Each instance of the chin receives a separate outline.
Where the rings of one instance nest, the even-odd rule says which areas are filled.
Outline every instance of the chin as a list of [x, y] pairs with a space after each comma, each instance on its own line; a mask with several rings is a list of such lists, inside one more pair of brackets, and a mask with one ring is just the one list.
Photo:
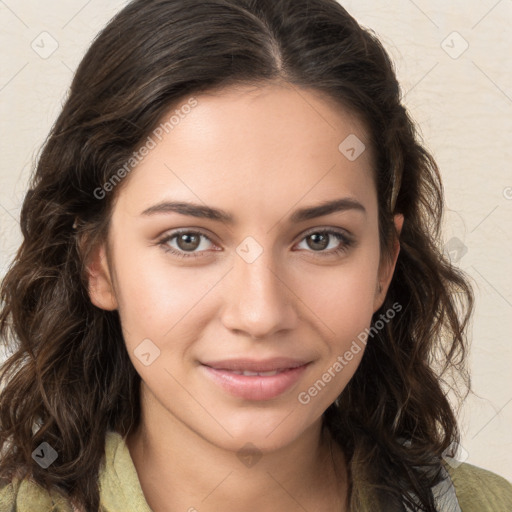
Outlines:
[[218, 441], [226, 449], [236, 451], [246, 444], [251, 443], [263, 453], [268, 453], [285, 447], [301, 436], [313, 426], [314, 421], [310, 418], [299, 418], [294, 414], [296, 410], [292, 407], [288, 407], [271, 411], [255, 408], [232, 414], [229, 421], [223, 421], [221, 426], [231, 435], [224, 435]]

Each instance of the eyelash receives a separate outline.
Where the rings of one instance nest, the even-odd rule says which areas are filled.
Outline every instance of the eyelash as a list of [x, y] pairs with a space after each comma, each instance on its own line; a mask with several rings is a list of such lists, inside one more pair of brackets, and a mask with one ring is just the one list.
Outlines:
[[[306, 238], [314, 234], [327, 234], [332, 235], [341, 242], [343, 242], [338, 248], [328, 252], [324, 251], [307, 251], [310, 252], [316, 253], [321, 257], [332, 257], [340, 255], [346, 252], [350, 247], [354, 245], [354, 241], [342, 233], [337, 231], [325, 228], [327, 229], [318, 229], [306, 233], [300, 241], [301, 242]], [[200, 257], [201, 253], [206, 251], [201, 251], [194, 253], [189, 253], [181, 251], [178, 251], [168, 246], [168, 242], [182, 234], [189, 234], [202, 236], [213, 243], [209, 237], [200, 231], [196, 231], [183, 229], [172, 233], [157, 242], [157, 245], [161, 246], [164, 251], [180, 258], [193, 258]]]

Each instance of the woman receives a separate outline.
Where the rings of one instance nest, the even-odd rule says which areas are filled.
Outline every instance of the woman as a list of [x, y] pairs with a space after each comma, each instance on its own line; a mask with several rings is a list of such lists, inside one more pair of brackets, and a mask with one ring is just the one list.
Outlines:
[[466, 327], [474, 300], [465, 276], [444, 258], [437, 239], [444, 201], [437, 164], [417, 140], [414, 127], [402, 103], [392, 64], [380, 43], [333, 0], [136, 0], [127, 5], [98, 36], [78, 68], [68, 98], [44, 148], [20, 215], [24, 241], [2, 285], [1, 336], [13, 345], [13, 354], [2, 367], [0, 404], [1, 510], [200, 511], [234, 509], [247, 511], [509, 510], [512, 505], [512, 485], [496, 474], [451, 460], [460, 433], [441, 378], [453, 371], [465, 382]]

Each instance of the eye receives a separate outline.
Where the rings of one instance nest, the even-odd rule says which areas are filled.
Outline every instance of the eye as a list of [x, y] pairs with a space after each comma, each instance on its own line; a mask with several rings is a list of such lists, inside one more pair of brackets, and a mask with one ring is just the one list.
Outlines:
[[[185, 258], [190, 257], [197, 257], [207, 249], [201, 241], [203, 239], [207, 240], [212, 243], [210, 239], [204, 234], [198, 231], [182, 230], [171, 233], [158, 242], [158, 243], [165, 251], [171, 253], [176, 256]], [[177, 247], [174, 247], [169, 243], [175, 239]], [[200, 248], [203, 250], [197, 251], [195, 250]]]
[[[181, 258], [199, 257], [209, 249], [202, 244], [203, 239], [213, 244], [209, 237], [200, 231], [180, 230], [171, 233], [163, 238], [158, 243], [165, 251]], [[332, 229], [317, 229], [311, 231], [304, 236], [301, 241], [305, 241], [311, 251], [308, 252], [318, 253], [319, 256], [332, 257], [346, 252], [355, 243], [352, 239], [343, 233]], [[331, 248], [330, 252], [325, 250]], [[175, 244], [171, 246], [171, 241]]]
[[[308, 248], [313, 249], [312, 252], [320, 253], [319, 256], [335, 256], [345, 252], [354, 244], [353, 240], [343, 233], [332, 229], [317, 229], [306, 234], [302, 240], [305, 241]], [[324, 250], [329, 248], [333, 250], [328, 251]]]

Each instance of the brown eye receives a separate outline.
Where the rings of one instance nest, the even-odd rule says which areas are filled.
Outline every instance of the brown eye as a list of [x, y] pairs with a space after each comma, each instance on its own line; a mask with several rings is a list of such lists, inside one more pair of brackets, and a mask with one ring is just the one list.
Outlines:
[[310, 244], [308, 243], [309, 247], [315, 250], [324, 250], [329, 244], [329, 235], [322, 233], [315, 233], [305, 238], [313, 243]]
[[[161, 240], [159, 244], [165, 251], [170, 253], [179, 257], [197, 257], [202, 255], [202, 253], [207, 252], [208, 247], [204, 247], [200, 250], [196, 250], [202, 246], [202, 239], [206, 240], [212, 244], [211, 240], [204, 234], [199, 232], [182, 230], [177, 232], [172, 233]], [[170, 244], [175, 240], [175, 246]]]
[[176, 239], [178, 247], [182, 250], [187, 251], [191, 251], [196, 250], [200, 243], [200, 236], [196, 234], [184, 233], [177, 235]]
[[[340, 232], [326, 229], [322, 230], [317, 230], [305, 235], [301, 242], [306, 240], [307, 249], [311, 249], [309, 252], [319, 253], [318, 256], [333, 256], [347, 251], [350, 246], [354, 245], [354, 241], [346, 235]], [[330, 247], [331, 250], [325, 250]]]

